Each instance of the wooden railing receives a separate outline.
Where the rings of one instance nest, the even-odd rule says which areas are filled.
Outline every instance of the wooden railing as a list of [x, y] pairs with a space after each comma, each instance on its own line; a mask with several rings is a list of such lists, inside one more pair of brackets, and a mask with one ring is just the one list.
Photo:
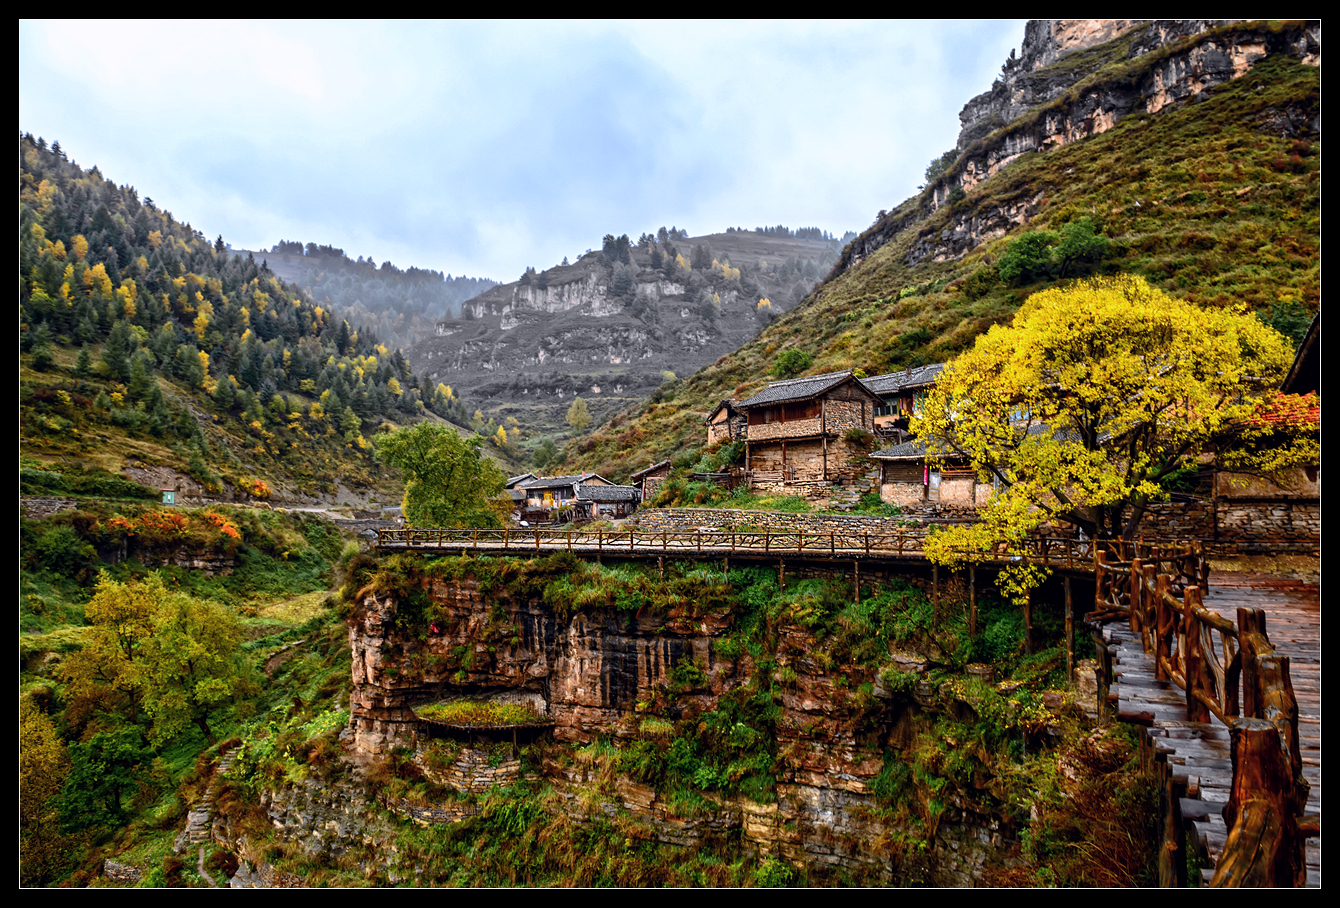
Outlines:
[[[539, 552], [567, 551], [586, 554], [683, 555], [711, 555], [736, 554], [814, 557], [838, 559], [924, 557], [924, 543], [932, 529], [911, 527], [887, 532], [742, 530], [580, 530], [535, 528], [519, 529], [379, 529], [376, 536], [378, 549], [434, 550], [523, 555]], [[1036, 536], [1020, 550], [1012, 552], [1003, 544], [983, 553], [974, 553], [973, 561], [1005, 563], [1023, 560], [1053, 568], [1087, 572], [1094, 570], [1104, 544], [1058, 536]]]
[[1236, 623], [1204, 607], [1202, 597], [1208, 575], [1203, 558], [1198, 566], [1187, 552], [1146, 551], [1126, 562], [1108, 561], [1106, 552], [1099, 552], [1095, 570], [1095, 611], [1088, 617], [1100, 619], [1125, 616], [1154, 660], [1156, 680], [1171, 681], [1185, 692], [1188, 722], [1210, 722], [1212, 715], [1229, 728], [1233, 769], [1231, 796], [1222, 813], [1230, 832], [1211, 886], [1301, 886], [1305, 884], [1304, 838], [1320, 834], [1320, 821], [1303, 817], [1310, 787], [1303, 775], [1298, 726], [1298, 707], [1289, 674], [1289, 656], [1277, 653], [1268, 636], [1262, 609], [1238, 608]]

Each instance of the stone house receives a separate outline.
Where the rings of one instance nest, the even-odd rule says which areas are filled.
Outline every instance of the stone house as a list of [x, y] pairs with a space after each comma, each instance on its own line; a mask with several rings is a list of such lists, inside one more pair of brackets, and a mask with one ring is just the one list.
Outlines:
[[933, 468], [927, 462], [924, 444], [917, 441], [905, 441], [869, 455], [880, 464], [879, 488], [882, 501], [909, 508], [933, 503], [946, 507], [971, 508], [984, 507], [992, 491], [991, 484], [981, 482], [966, 462], [947, 462]]
[[704, 420], [707, 430], [707, 440], [709, 445], [721, 442], [730, 442], [745, 439], [747, 430], [747, 415], [738, 409], [739, 399], [722, 399], [716, 408]]
[[661, 483], [668, 478], [671, 468], [671, 462], [668, 458], [631, 474], [630, 480], [632, 484], [639, 492], [639, 501], [644, 502], [654, 495], [656, 490]]
[[935, 383], [946, 364], [939, 363], [866, 378], [862, 380], [866, 387], [881, 398], [881, 403], [875, 414], [875, 432], [879, 437], [899, 442], [906, 441], [909, 437], [910, 418], [919, 411], [926, 395]]
[[745, 464], [753, 485], [762, 482], [809, 482], [853, 479], [866, 471], [864, 441], [873, 436], [875, 411], [882, 401], [849, 371], [773, 382], [764, 390], [735, 406], [747, 419]]
[[560, 522], [580, 516], [587, 510], [585, 505], [578, 507], [578, 486], [613, 486], [611, 482], [593, 473], [581, 473], [554, 477], [534, 477], [518, 482], [515, 489], [508, 489], [518, 503], [519, 516], [528, 522]]
[[576, 499], [573, 507], [578, 519], [621, 518], [631, 515], [636, 509], [641, 500], [641, 492], [636, 486], [606, 485], [580, 483], [575, 486]]

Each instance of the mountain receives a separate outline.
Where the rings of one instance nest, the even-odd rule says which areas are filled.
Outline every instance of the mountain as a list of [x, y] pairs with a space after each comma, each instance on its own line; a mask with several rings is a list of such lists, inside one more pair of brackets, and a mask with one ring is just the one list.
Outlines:
[[295, 502], [379, 495], [398, 499], [397, 480], [375, 461], [369, 439], [378, 428], [435, 416], [468, 421], [460, 403], [410, 369], [398, 350], [389, 349], [370, 331], [279, 278], [263, 260], [229, 254], [220, 236], [216, 243], [140, 194], [70, 160], [62, 148], [25, 134], [20, 137], [19, 319], [21, 480], [24, 492], [132, 491], [157, 497], [159, 487], [223, 500], [258, 497]]
[[[1305, 323], [1320, 306], [1320, 25], [1313, 22], [1060, 22], [1030, 22], [1022, 56], [1006, 62], [996, 86], [964, 107], [959, 146], [930, 164], [924, 191], [887, 211], [847, 246], [829, 276], [813, 293], [748, 343], [659, 396], [614, 414], [596, 432], [566, 448], [566, 470], [591, 469], [613, 479], [673, 454], [681, 467], [695, 462], [705, 441], [702, 419], [722, 398], [748, 396], [763, 387], [778, 356], [792, 349], [812, 354], [811, 374], [860, 367], [871, 375], [951, 358], [994, 324], [1007, 323], [1029, 294], [1085, 273], [1135, 272], [1174, 295], [1208, 306], [1245, 305], [1285, 331]], [[1103, 252], [1067, 270], [1044, 267], [1002, 277], [1001, 260], [1027, 234], [1046, 237], [1045, 231], [1087, 234]]]
[[412, 266], [402, 269], [387, 260], [379, 266], [369, 257], [350, 258], [343, 249], [312, 243], [281, 241], [268, 250], [237, 252], [266, 262], [279, 278], [306, 289], [318, 303], [339, 309], [346, 320], [374, 331], [390, 349], [405, 349], [431, 335], [435, 324], [441, 319], [460, 312], [461, 303], [497, 284], [492, 279], [457, 276]]
[[645, 233], [636, 244], [625, 237], [606, 236], [601, 249], [540, 272], [528, 269], [520, 280], [495, 287], [463, 303], [460, 316], [438, 322], [433, 336], [406, 351], [411, 365], [479, 407], [482, 417], [501, 423], [511, 417], [532, 437], [567, 429], [563, 419], [575, 396], [583, 396], [596, 420], [643, 399], [659, 387], [712, 362], [751, 339], [760, 329], [805, 296], [838, 256], [839, 242], [818, 230], [769, 227], [692, 237], [662, 228], [655, 237]]

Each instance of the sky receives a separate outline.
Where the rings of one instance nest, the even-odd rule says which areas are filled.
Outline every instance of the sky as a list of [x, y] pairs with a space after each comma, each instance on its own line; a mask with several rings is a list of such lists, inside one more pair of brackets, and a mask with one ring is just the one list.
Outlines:
[[70, 158], [140, 192], [211, 238], [221, 235], [234, 248], [268, 249], [281, 239], [334, 245], [353, 257], [505, 281], [600, 247], [602, 237], [677, 226], [694, 235], [767, 225], [859, 231], [919, 189], [927, 162], [955, 145], [963, 103], [987, 89], [1023, 35], [1024, 21], [698, 22], [680, 20], [599, 22], [259, 22], [62, 20], [20, 22], [19, 130], [59, 143]]

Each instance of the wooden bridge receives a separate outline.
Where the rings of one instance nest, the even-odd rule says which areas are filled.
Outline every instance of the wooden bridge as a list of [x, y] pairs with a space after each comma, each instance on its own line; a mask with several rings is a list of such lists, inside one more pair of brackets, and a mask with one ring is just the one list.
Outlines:
[[[789, 558], [824, 561], [925, 562], [924, 543], [929, 531], [921, 527], [892, 532], [828, 532], [755, 530], [648, 530], [590, 531], [547, 529], [379, 529], [375, 546], [382, 552], [412, 551], [436, 554], [464, 554], [529, 556], [568, 552], [583, 555], [644, 558], [775, 560]], [[1039, 535], [1030, 539], [1024, 554], [1007, 553], [1003, 546], [979, 559], [979, 562], [1002, 564], [1022, 558], [1057, 569], [1093, 572], [1094, 548], [1090, 542], [1059, 536]]]
[[1200, 883], [1215, 886], [1320, 886], [1321, 873], [1320, 817], [1321, 731], [1319, 598], [1317, 585], [1267, 576], [1201, 571], [1199, 583], [1182, 583], [1141, 558], [1112, 562], [1101, 552], [1095, 572], [1096, 610], [1089, 617], [1100, 638], [1099, 709], [1110, 709], [1117, 719], [1146, 727], [1142, 753], [1159, 786], [1163, 839], [1159, 865], [1161, 886], [1185, 886], [1192, 867], [1200, 867]]
[[[1188, 864], [1199, 861], [1204, 882], [1217, 886], [1299, 886], [1320, 884], [1320, 624], [1317, 586], [1210, 572], [1201, 543], [1099, 541], [1040, 535], [1012, 552], [1002, 546], [973, 560], [986, 567], [1025, 560], [1064, 574], [1066, 586], [1067, 650], [1072, 652], [1070, 578], [1092, 577], [1096, 608], [1086, 616], [1099, 644], [1099, 713], [1147, 728], [1142, 750], [1147, 770], [1158, 780], [1164, 845], [1160, 853], [1160, 885], [1187, 885]], [[860, 564], [925, 564], [925, 529], [870, 533], [789, 531], [671, 530], [578, 531], [546, 529], [379, 529], [376, 546], [382, 552], [532, 556], [566, 552], [589, 557], [704, 559], [783, 562], [788, 559], [853, 563], [860, 597]]]

